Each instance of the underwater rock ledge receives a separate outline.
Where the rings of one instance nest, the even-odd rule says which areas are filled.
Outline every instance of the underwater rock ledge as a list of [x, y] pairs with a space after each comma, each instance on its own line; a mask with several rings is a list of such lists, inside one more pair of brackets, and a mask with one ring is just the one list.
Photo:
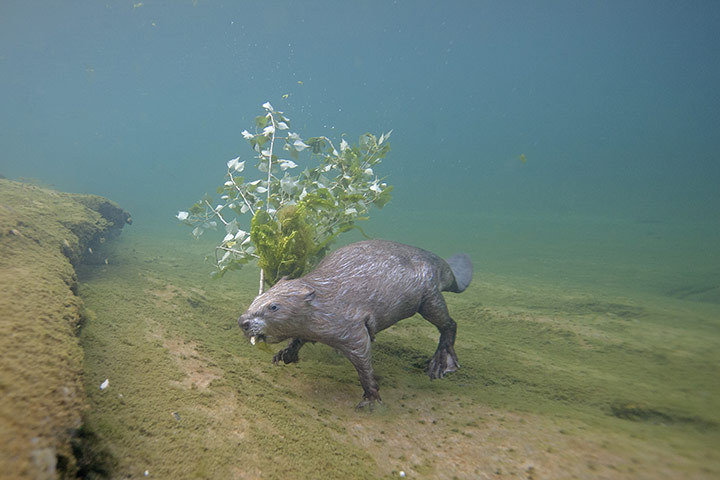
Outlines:
[[77, 279], [73, 266], [83, 262], [100, 263], [97, 247], [120, 232], [125, 224], [131, 223], [130, 215], [114, 203], [99, 196], [64, 193], [0, 178], [0, 352], [0, 446], [0, 472], [10, 478], [46, 479], [61, 477], [75, 477], [78, 467], [72, 444], [82, 425], [82, 416], [86, 403], [82, 379], [83, 356], [77, 335], [82, 320], [82, 302], [76, 295]]

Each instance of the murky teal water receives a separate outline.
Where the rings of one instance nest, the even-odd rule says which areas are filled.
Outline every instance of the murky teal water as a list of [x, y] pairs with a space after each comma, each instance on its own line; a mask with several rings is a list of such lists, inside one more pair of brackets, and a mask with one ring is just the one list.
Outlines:
[[395, 187], [395, 199], [364, 227], [371, 234], [429, 248], [445, 255], [461, 249], [471, 253], [480, 271], [586, 289], [627, 294], [679, 295], [706, 304], [720, 304], [720, 96], [716, 85], [720, 85], [720, 5], [716, 2], [436, 2], [398, 1], [394, 2], [48, 1], [3, 1], [0, 9], [0, 173], [10, 178], [34, 178], [63, 190], [109, 196], [134, 214], [134, 229], [154, 230], [160, 235], [189, 235], [172, 216], [221, 183], [227, 159], [253, 155], [241, 136], [266, 100], [287, 113], [301, 135], [357, 138], [361, 133], [393, 130], [393, 150], [381, 170]]

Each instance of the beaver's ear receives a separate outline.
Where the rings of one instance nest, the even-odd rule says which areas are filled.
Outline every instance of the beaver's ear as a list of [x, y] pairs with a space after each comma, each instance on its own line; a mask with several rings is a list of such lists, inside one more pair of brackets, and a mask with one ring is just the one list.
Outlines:
[[316, 290], [312, 289], [306, 294], [305, 299], [306, 302], [311, 302], [315, 297], [315, 291]]
[[304, 298], [305, 302], [311, 302], [315, 297], [315, 289], [309, 286], [304, 286], [300, 293]]

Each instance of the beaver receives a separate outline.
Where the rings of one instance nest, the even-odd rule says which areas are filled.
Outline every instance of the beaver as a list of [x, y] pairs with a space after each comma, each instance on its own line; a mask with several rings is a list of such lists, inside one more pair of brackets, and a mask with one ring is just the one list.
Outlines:
[[377, 333], [418, 312], [439, 329], [440, 335], [437, 351], [428, 362], [427, 373], [431, 379], [441, 378], [460, 367], [454, 348], [456, 324], [450, 316], [442, 292], [447, 291], [460, 293], [469, 286], [473, 273], [473, 266], [468, 254], [456, 254], [447, 260], [420, 248], [384, 240], [370, 240], [349, 244], [329, 254], [311, 272], [297, 279], [284, 278], [254, 300], [237, 322], [252, 345], [259, 341], [274, 343], [292, 338], [287, 347], [279, 351], [273, 358], [274, 364], [297, 362], [299, 349], [307, 342], [319, 342], [331, 346], [346, 356], [357, 370], [364, 393], [358, 409], [381, 401], [371, 362], [371, 342]]

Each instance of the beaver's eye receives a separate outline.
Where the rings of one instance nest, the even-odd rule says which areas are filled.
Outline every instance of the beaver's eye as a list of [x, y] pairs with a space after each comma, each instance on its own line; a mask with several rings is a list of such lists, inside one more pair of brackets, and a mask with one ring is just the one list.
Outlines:
[[270, 310], [273, 311], [277, 311], [279, 307], [277, 304], [271, 304], [269, 307]]

